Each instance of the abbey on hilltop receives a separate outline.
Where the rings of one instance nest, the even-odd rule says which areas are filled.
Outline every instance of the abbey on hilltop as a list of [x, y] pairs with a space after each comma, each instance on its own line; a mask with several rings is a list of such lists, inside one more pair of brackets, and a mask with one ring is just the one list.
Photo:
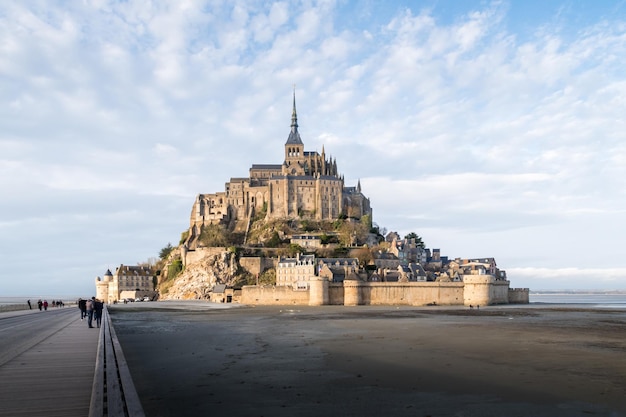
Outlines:
[[96, 279], [98, 297], [112, 302], [127, 298], [155, 297], [153, 283], [159, 283], [159, 297], [166, 299], [207, 299], [217, 302], [237, 302], [250, 305], [411, 305], [465, 305], [469, 307], [511, 303], [528, 304], [529, 288], [511, 288], [505, 271], [498, 268], [494, 258], [450, 258], [441, 255], [439, 249], [428, 250], [415, 236], [402, 239], [394, 232], [389, 233], [383, 243], [373, 223], [370, 200], [362, 194], [360, 180], [356, 186], [346, 187], [333, 158], [327, 158], [323, 147], [321, 153], [305, 150], [299, 133], [294, 92], [290, 132], [284, 145], [284, 162], [274, 165], [251, 165], [248, 178], [230, 178], [222, 192], [198, 195], [193, 204], [189, 227], [177, 252], [168, 252], [162, 259], [168, 262], [157, 275], [150, 270], [120, 266], [113, 275], [109, 270], [103, 278]]
[[354, 187], [345, 187], [343, 176], [339, 174], [335, 158], [327, 158], [323, 147], [321, 154], [315, 151], [305, 151], [298, 129], [295, 96], [294, 92], [290, 133], [284, 146], [284, 160], [282, 164], [253, 164], [247, 178], [232, 178], [225, 184], [225, 191], [212, 194], [199, 194], [196, 198], [191, 212], [189, 234], [186, 245], [190, 250], [194, 248], [202, 226], [209, 224], [223, 224], [234, 230], [245, 231], [252, 217], [264, 210], [266, 219], [307, 218], [318, 220], [334, 220], [343, 216], [358, 219], [366, 215], [372, 216], [371, 201], [362, 194], [360, 181]]

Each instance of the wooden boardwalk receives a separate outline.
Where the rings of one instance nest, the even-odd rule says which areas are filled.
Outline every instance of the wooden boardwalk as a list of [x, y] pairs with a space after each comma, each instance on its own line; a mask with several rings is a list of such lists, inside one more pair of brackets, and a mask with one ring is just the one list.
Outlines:
[[0, 417], [40, 416], [53, 417], [67, 417], [88, 416], [90, 407], [100, 329], [87, 327], [86, 321], [81, 321], [76, 308], [69, 319], [67, 325], [42, 341], [9, 361], [0, 367]]

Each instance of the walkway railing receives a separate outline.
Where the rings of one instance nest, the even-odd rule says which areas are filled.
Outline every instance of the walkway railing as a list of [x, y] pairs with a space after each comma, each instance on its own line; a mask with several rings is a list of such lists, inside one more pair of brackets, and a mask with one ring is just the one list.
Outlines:
[[145, 417], [144, 412], [131, 377], [129, 370], [106, 307], [102, 311], [102, 317], [97, 354], [90, 406], [89, 417]]

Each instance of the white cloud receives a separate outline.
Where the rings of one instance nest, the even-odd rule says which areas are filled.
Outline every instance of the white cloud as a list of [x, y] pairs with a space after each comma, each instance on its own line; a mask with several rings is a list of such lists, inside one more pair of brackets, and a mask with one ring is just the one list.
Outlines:
[[[507, 3], [471, 4], [448, 15], [440, 5], [419, 9], [407, 2], [379, 12], [375, 5], [326, 1], [265, 3], [189, 1], [172, 3], [92, 1], [68, 4], [52, 1], [43, 3], [9, 2], [0, 6], [0, 114], [0, 193], [10, 198], [0, 202], [1, 223], [27, 225], [38, 207], [34, 194], [52, 210], [76, 213], [71, 206], [98, 198], [97, 204], [143, 204], [142, 198], [189, 201], [164, 227], [161, 208], [153, 207], [156, 223], [123, 224], [133, 230], [184, 227], [195, 193], [220, 191], [230, 176], [245, 176], [251, 163], [282, 163], [282, 149], [290, 125], [292, 84], [296, 84], [299, 124], [305, 146], [332, 155], [351, 186], [359, 179], [374, 207], [375, 221], [391, 229], [417, 232], [452, 255], [464, 256], [468, 247], [517, 267], [590, 270], [586, 258], [604, 258], [604, 246], [619, 247], [618, 231], [623, 231], [626, 181], [626, 84], [623, 73], [626, 44], [626, 23], [621, 13], [612, 11], [601, 21], [569, 21], [572, 11], [526, 23], [527, 33], [516, 33], [510, 25], [516, 17]], [[589, 254], [572, 267], [572, 253], [579, 227]], [[110, 254], [136, 250], [137, 245], [111, 249]], [[21, 232], [32, 240], [37, 228]], [[153, 234], [163, 243], [176, 238]], [[357, 11], [349, 16], [339, 14], [344, 10]], [[613, 258], [611, 268], [622, 268]]]
[[538, 290], [570, 289], [577, 290], [591, 290], [601, 288], [606, 290], [615, 289], [622, 289], [626, 283], [626, 268], [578, 268], [574, 267], [560, 268], [536, 268], [529, 267], [525, 268], [512, 268], [507, 270], [507, 278], [513, 282], [522, 282], [528, 287]]

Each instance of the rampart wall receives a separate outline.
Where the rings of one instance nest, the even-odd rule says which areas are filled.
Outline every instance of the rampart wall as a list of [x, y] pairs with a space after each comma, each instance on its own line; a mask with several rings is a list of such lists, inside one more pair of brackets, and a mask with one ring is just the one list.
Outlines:
[[464, 277], [464, 282], [368, 282], [353, 280], [347, 280], [342, 283], [330, 283], [323, 279], [310, 282], [310, 290], [296, 290], [288, 286], [245, 286], [242, 290], [241, 303], [256, 305], [400, 305], [413, 306], [436, 305], [486, 305], [514, 303], [528, 303], [528, 289], [516, 289], [509, 291], [509, 281], [495, 280], [495, 277], [488, 275], [473, 275]]
[[461, 282], [403, 282], [367, 282], [360, 286], [361, 304], [368, 305], [405, 305], [414, 306], [431, 305], [435, 304], [440, 305], [458, 305], [463, 303], [464, 284]]
[[225, 247], [200, 247], [193, 250], [187, 250], [183, 248], [181, 251], [181, 256], [183, 263], [183, 265], [187, 265], [200, 262], [204, 258], [210, 256], [221, 256], [221, 254], [227, 250]]
[[328, 290], [329, 298], [329, 305], [344, 305], [344, 287], [343, 283], [329, 283], [329, 292]]
[[241, 304], [260, 305], [309, 305], [309, 290], [293, 290], [293, 288], [288, 286], [243, 286], [241, 294]]
[[508, 297], [509, 303], [514, 304], [529, 304], [529, 288], [510, 288], [508, 292]]

